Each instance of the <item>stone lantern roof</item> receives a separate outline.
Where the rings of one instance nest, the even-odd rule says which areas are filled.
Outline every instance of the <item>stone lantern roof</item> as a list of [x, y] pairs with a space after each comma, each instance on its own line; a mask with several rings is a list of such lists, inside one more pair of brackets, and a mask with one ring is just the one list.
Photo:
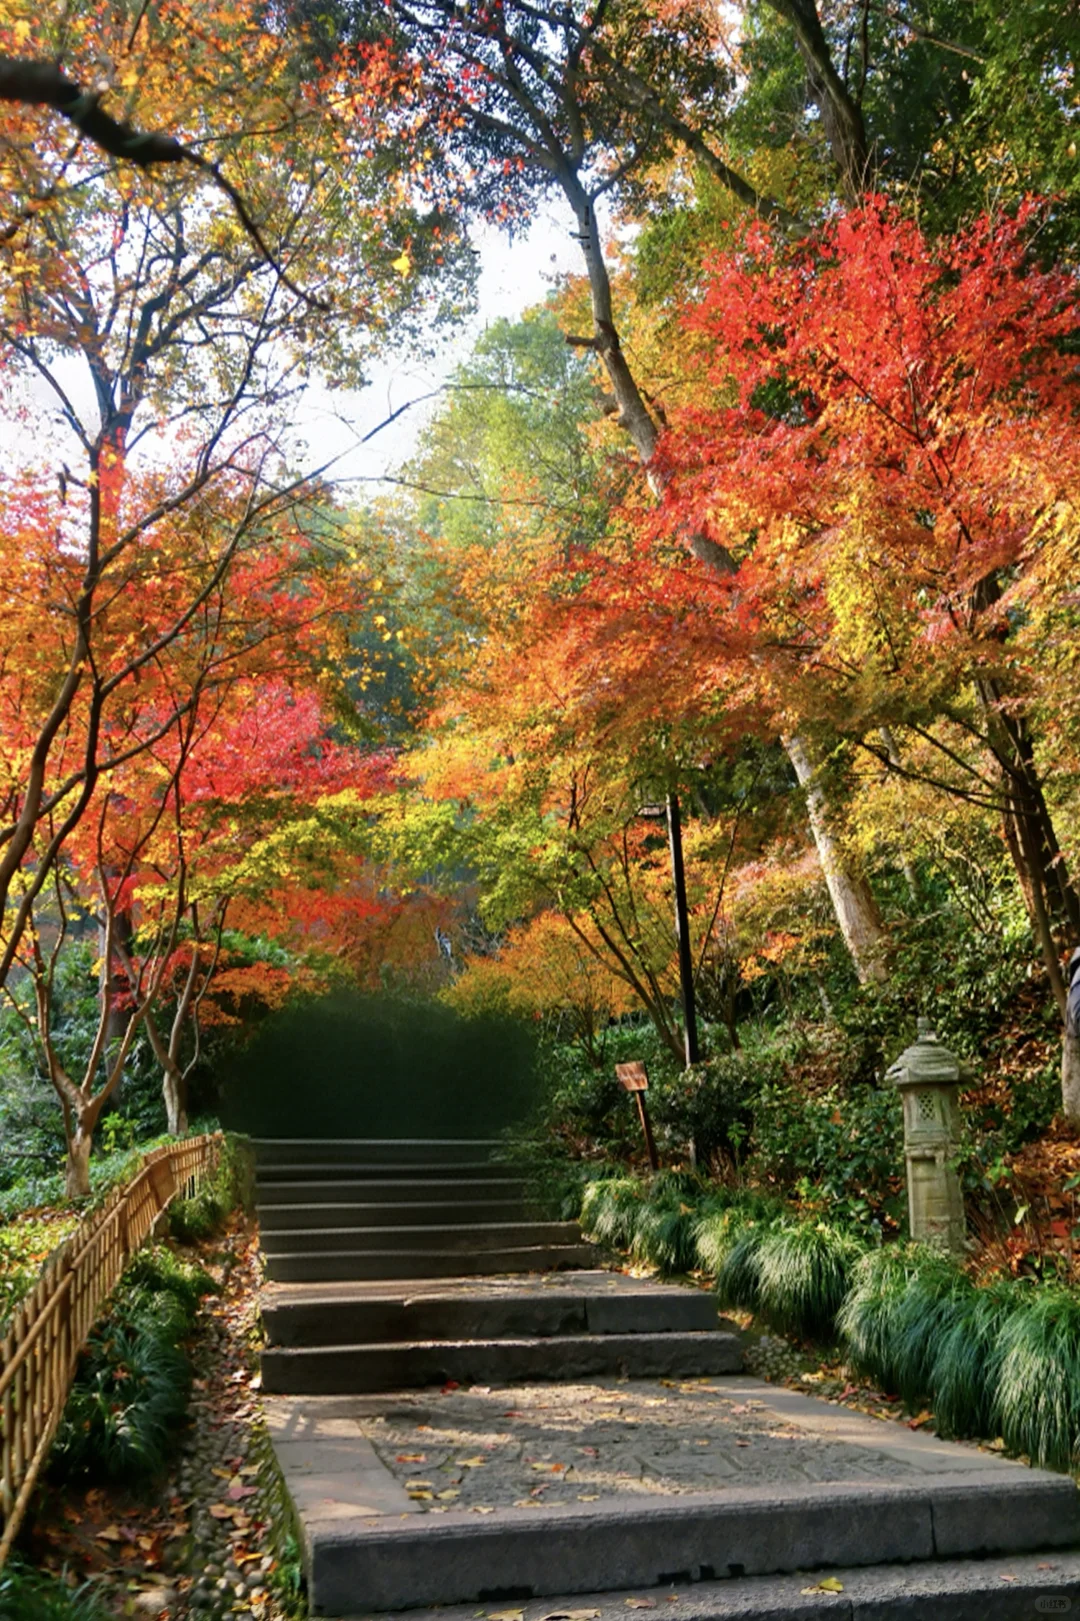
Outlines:
[[963, 1068], [955, 1055], [942, 1043], [934, 1032], [928, 1019], [920, 1017], [917, 1022], [918, 1037], [887, 1070], [885, 1078], [900, 1089], [941, 1085], [956, 1085], [961, 1081]]

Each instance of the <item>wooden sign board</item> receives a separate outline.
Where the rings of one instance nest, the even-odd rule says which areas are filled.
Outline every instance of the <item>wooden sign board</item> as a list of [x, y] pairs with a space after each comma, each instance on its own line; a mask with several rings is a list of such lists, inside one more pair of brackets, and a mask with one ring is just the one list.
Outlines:
[[648, 1089], [648, 1080], [646, 1067], [644, 1063], [639, 1061], [616, 1064], [616, 1074], [620, 1085], [628, 1092], [634, 1093], [643, 1092]]

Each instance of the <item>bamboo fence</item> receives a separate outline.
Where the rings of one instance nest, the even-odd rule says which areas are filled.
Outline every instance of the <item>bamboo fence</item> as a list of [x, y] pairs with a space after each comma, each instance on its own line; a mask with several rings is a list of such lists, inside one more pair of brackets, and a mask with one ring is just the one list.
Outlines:
[[17, 1307], [0, 1346], [0, 1567], [6, 1558], [25, 1511], [65, 1405], [78, 1357], [102, 1307], [132, 1257], [174, 1195], [190, 1195], [204, 1176], [218, 1165], [222, 1138], [217, 1134], [192, 1138], [158, 1148], [146, 1156], [138, 1173], [124, 1188], [112, 1190], [103, 1206], [89, 1216], [49, 1258], [32, 1293]]

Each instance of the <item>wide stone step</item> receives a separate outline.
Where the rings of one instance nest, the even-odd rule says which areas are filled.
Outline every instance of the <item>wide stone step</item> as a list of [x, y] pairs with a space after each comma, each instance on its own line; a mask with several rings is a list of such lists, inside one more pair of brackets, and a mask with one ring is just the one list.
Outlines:
[[270, 1346], [321, 1347], [402, 1341], [529, 1338], [590, 1334], [686, 1333], [715, 1331], [721, 1326], [714, 1299], [705, 1292], [653, 1283], [637, 1287], [620, 1275], [587, 1272], [555, 1289], [538, 1279], [534, 1286], [494, 1287], [476, 1283], [471, 1290], [440, 1293], [435, 1285], [424, 1292], [320, 1292], [319, 1284], [265, 1291], [261, 1314]]
[[258, 1187], [284, 1181], [350, 1180], [357, 1182], [375, 1179], [403, 1179], [416, 1181], [443, 1180], [451, 1181], [506, 1178], [507, 1166], [484, 1159], [459, 1159], [428, 1163], [397, 1160], [359, 1161], [329, 1153], [319, 1160], [289, 1160], [257, 1165], [256, 1180]]
[[367, 1250], [397, 1250], [402, 1252], [435, 1248], [469, 1253], [512, 1248], [580, 1243], [580, 1229], [575, 1222], [454, 1223], [423, 1225], [384, 1225], [348, 1228], [327, 1225], [316, 1228], [278, 1229], [261, 1232], [260, 1239], [262, 1251], [268, 1258], [282, 1252], [349, 1250], [355, 1252]]
[[507, 1273], [542, 1272], [558, 1268], [591, 1268], [596, 1266], [597, 1252], [593, 1245], [583, 1244], [525, 1245], [480, 1251], [438, 1247], [414, 1251], [399, 1249], [282, 1251], [265, 1255], [267, 1275], [274, 1282], [309, 1282], [343, 1280], [433, 1279], [466, 1276], [494, 1276]]
[[[730, 1578], [1004, 1554], [1013, 1556], [1080, 1545], [1080, 1495], [1070, 1479], [1035, 1471], [1017, 1471], [1000, 1480], [950, 1473], [911, 1482], [803, 1483], [654, 1498], [625, 1497], [596, 1505], [496, 1510], [483, 1518], [454, 1510], [439, 1517], [380, 1514], [367, 1519], [304, 1518], [311, 1614], [328, 1616], [354, 1615], [361, 1594], [365, 1613], [459, 1603], [521, 1602], [533, 1598], [670, 1587]], [[938, 1621], [942, 1611], [912, 1605], [898, 1614]], [[834, 1606], [826, 1613], [851, 1619], [842, 1595], [820, 1595]], [[973, 1607], [951, 1613], [968, 1621], [996, 1612]], [[692, 1593], [676, 1613], [702, 1619]]]
[[322, 1201], [315, 1203], [259, 1203], [257, 1212], [261, 1233], [266, 1234], [283, 1230], [328, 1227], [343, 1229], [382, 1227], [424, 1226], [469, 1223], [509, 1223], [526, 1221], [529, 1216], [520, 1199], [492, 1200], [454, 1200], [449, 1198], [439, 1201], [338, 1202]]
[[472, 1138], [451, 1139], [305, 1138], [255, 1138], [252, 1143], [260, 1167], [285, 1162], [296, 1163], [355, 1160], [373, 1164], [382, 1161], [435, 1163], [466, 1159], [486, 1159], [501, 1145], [498, 1139]]
[[[1080, 1612], [1080, 1553], [1058, 1552], [1049, 1560], [1038, 1553], [985, 1559], [955, 1559], [858, 1567], [847, 1566], [828, 1572], [841, 1592], [815, 1590], [824, 1572], [707, 1580], [690, 1586], [678, 1581], [678, 1605], [671, 1604], [672, 1614], [687, 1621], [1036, 1621], [1042, 1617]], [[523, 1611], [523, 1621], [541, 1621], [542, 1616], [587, 1608], [599, 1621], [626, 1621], [631, 1608], [640, 1608], [643, 1598], [660, 1611], [667, 1610], [668, 1589], [658, 1589], [649, 1594], [639, 1589], [551, 1598], [513, 1606]], [[476, 1610], [472, 1606], [413, 1611], [408, 1621], [472, 1621]], [[382, 1621], [368, 1614], [365, 1621]]]
[[559, 1337], [364, 1344], [304, 1349], [267, 1348], [262, 1355], [263, 1389], [278, 1394], [351, 1394], [445, 1385], [449, 1380], [461, 1384], [562, 1381], [601, 1376], [652, 1378], [729, 1374], [742, 1369], [742, 1342], [736, 1334], [716, 1332], [652, 1333], [563, 1336]]
[[422, 1200], [493, 1199], [524, 1198], [527, 1183], [523, 1177], [486, 1175], [474, 1177], [448, 1178], [443, 1176], [386, 1178], [374, 1175], [368, 1178], [346, 1176], [288, 1179], [259, 1176], [256, 1181], [257, 1199], [276, 1205], [318, 1203], [395, 1202], [410, 1203]]

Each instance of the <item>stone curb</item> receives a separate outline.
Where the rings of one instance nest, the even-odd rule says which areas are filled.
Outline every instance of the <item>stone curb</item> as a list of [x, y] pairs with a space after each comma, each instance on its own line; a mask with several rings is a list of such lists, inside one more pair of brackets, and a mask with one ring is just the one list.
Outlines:
[[1070, 1479], [1034, 1471], [999, 1481], [944, 1475], [914, 1483], [802, 1485], [798, 1490], [743, 1488], [661, 1502], [611, 1501], [601, 1507], [549, 1507], [522, 1514], [500, 1509], [479, 1523], [468, 1513], [355, 1523], [348, 1529], [309, 1517], [304, 1524], [312, 1614], [354, 1613], [358, 1593], [376, 1610], [645, 1587], [813, 1569], [1001, 1553], [1015, 1554], [1080, 1545], [1080, 1496]]
[[[1080, 1555], [1069, 1553], [1046, 1560], [1035, 1554], [1005, 1561], [944, 1561], [923, 1565], [890, 1565], [871, 1569], [843, 1568], [831, 1573], [843, 1589], [840, 1593], [804, 1592], [821, 1581], [820, 1573], [734, 1579], [679, 1588], [678, 1596], [655, 1590], [582, 1595], [522, 1604], [523, 1621], [541, 1621], [545, 1615], [584, 1608], [599, 1612], [594, 1621], [628, 1621], [634, 1606], [644, 1604], [658, 1612], [656, 1621], [1040, 1621], [1041, 1616], [1080, 1615]], [[472, 1621], [476, 1610], [450, 1608], [412, 1612], [408, 1621]], [[383, 1621], [380, 1617], [366, 1616], [362, 1621]]]
[[264, 1390], [278, 1394], [363, 1393], [439, 1386], [446, 1383], [511, 1385], [552, 1379], [565, 1380], [624, 1374], [634, 1378], [688, 1377], [734, 1373], [742, 1368], [742, 1345], [738, 1335], [712, 1331], [577, 1335], [544, 1338], [406, 1342], [292, 1349], [267, 1348], [261, 1357]]

